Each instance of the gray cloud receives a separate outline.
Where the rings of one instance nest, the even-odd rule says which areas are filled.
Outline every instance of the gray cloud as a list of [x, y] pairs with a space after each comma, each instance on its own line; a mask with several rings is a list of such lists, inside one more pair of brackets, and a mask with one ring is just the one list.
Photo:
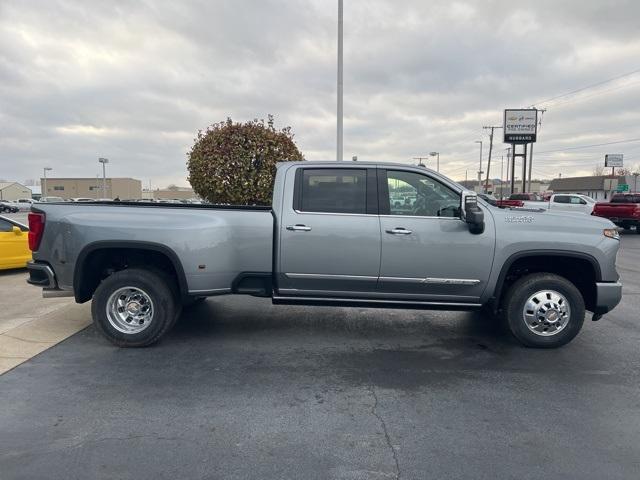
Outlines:
[[[54, 175], [95, 175], [98, 171], [97, 156], [110, 157], [109, 173], [120, 176], [133, 176], [155, 184], [186, 183], [185, 159], [197, 130], [230, 116], [239, 121], [274, 114], [279, 125], [292, 125], [299, 146], [308, 159], [330, 159], [335, 157], [335, 0], [295, 1], [262, 0], [182, 2], [80, 2], [44, 0], [0, 3], [0, 177], [21, 180], [40, 176], [44, 165], [54, 166]], [[484, 1], [480, 2], [349, 0], [345, 6], [345, 157], [357, 154], [362, 159], [410, 162], [411, 157], [433, 150], [441, 151], [441, 169], [457, 179], [477, 168], [477, 139], [489, 140], [481, 125], [500, 124], [502, 108], [524, 106], [640, 68], [639, 4], [634, 1]], [[548, 108], [536, 152], [640, 137], [640, 75], [633, 75], [574, 96], [537, 105]], [[589, 173], [609, 150], [603, 147], [537, 155], [534, 170], [540, 177]], [[614, 151], [625, 153], [629, 164], [640, 164], [639, 142], [616, 145]], [[497, 134], [496, 154], [501, 156], [505, 147]]]

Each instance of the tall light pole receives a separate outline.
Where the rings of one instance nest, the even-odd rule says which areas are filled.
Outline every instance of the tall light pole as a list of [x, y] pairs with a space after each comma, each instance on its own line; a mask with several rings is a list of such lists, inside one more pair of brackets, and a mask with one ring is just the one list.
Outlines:
[[103, 197], [101, 198], [106, 198], [106, 164], [109, 163], [108, 159], [100, 157], [98, 160], [99, 163], [102, 163], [103, 171]]
[[439, 152], [430, 152], [430, 156], [437, 156], [437, 172], [439, 172]]
[[343, 0], [338, 0], [338, 34], [337, 85], [337, 161], [343, 161]]
[[43, 172], [44, 172], [43, 183], [41, 190], [41, 198], [44, 197], [48, 196], [47, 193], [46, 185], [47, 175], [47, 171], [51, 171], [53, 169], [50, 167], [44, 167]]
[[482, 170], [482, 144], [484, 143], [480, 140], [481, 141], [475, 141], [475, 143], [479, 143], [480, 145], [479, 163], [478, 178], [478, 185], [479, 193], [482, 193], [482, 189], [481, 184], [483, 171]]
[[[638, 193], [637, 186], [638, 177], [640, 174], [640, 172], [635, 172], [632, 174], [634, 177], [634, 193]], [[636, 228], [638, 228], [637, 226]]]

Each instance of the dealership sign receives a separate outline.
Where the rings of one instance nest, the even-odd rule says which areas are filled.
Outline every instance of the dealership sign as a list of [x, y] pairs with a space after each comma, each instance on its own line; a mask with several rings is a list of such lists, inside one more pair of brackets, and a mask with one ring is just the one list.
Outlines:
[[623, 165], [623, 154], [606, 154], [605, 157], [605, 167], [622, 167]]
[[537, 109], [505, 109], [504, 114], [504, 143], [517, 144], [524, 144], [536, 142], [537, 126]]

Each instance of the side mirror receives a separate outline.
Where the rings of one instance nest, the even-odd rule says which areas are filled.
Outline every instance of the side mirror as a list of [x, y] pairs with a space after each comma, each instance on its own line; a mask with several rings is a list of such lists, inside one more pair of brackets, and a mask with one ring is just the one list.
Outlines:
[[467, 191], [463, 191], [461, 198], [461, 212], [462, 220], [468, 225], [470, 233], [478, 234], [483, 233], [485, 227], [484, 218], [484, 213], [478, 205], [477, 199], [477, 195], [475, 192]]
[[23, 232], [22, 231], [19, 227], [13, 225], [12, 230], [15, 235], [22, 235]]

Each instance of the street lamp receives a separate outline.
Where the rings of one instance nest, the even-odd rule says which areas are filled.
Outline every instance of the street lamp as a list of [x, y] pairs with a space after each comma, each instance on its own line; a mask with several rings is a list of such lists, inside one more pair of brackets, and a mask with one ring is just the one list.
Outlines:
[[439, 152], [430, 152], [430, 156], [437, 156], [437, 172], [439, 172]]
[[102, 163], [103, 171], [103, 197], [101, 198], [106, 198], [106, 164], [109, 163], [108, 159], [104, 158], [99, 158], [97, 162]]
[[637, 187], [637, 183], [638, 177], [640, 174], [640, 172], [635, 172], [633, 173], [634, 179], [634, 193], [638, 193]]
[[480, 145], [479, 165], [478, 176], [478, 185], [479, 193], [482, 193], [481, 181], [483, 172], [482, 169], [482, 145], [483, 143], [480, 139], [479, 141], [475, 141], [475, 143], [479, 143]]
[[337, 161], [343, 161], [343, 0], [338, 0], [338, 19], [337, 72]]
[[41, 200], [43, 196], [46, 197], [48, 192], [47, 193], [46, 185], [47, 175], [47, 171], [51, 171], [53, 169], [50, 167], [44, 167], [43, 172], [44, 170], [43, 184], [41, 190]]

